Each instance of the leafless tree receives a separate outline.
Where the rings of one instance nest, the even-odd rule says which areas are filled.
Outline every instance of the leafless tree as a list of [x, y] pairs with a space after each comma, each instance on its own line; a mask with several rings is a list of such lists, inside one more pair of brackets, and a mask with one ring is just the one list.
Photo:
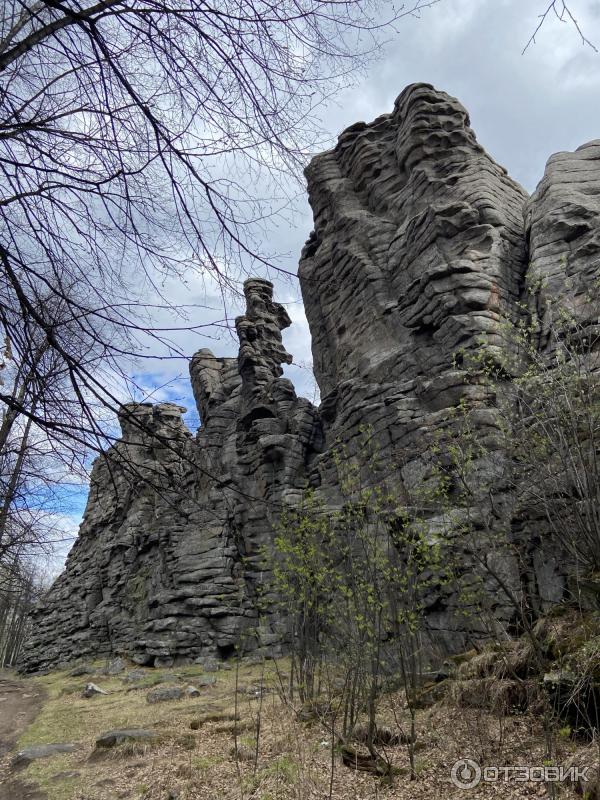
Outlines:
[[18, 570], [6, 570], [0, 563], [0, 668], [15, 665], [27, 636], [30, 623], [29, 613], [33, 605], [39, 597], [43, 587], [43, 582], [33, 568], [24, 564], [19, 565]]
[[64, 383], [59, 360], [42, 341], [34, 351], [34, 365], [14, 365], [8, 347], [3, 357], [4, 390], [18, 400], [19, 405], [30, 412], [29, 416], [20, 413], [13, 408], [5, 408], [0, 419], [0, 667], [14, 664], [28, 631], [28, 614], [41, 589], [35, 573], [44, 556], [49, 557], [53, 554], [56, 544], [66, 538], [60, 513], [64, 506], [64, 500], [61, 496], [61, 485], [65, 479], [72, 483], [80, 464], [74, 463], [74, 448], [61, 446], [60, 439], [50, 436], [33, 422], [38, 413], [46, 413], [55, 419], [70, 412], [69, 398], [61, 396], [60, 389]]
[[[244, 271], [273, 267], [272, 258], [255, 241], [256, 223], [274, 212], [274, 202], [291, 173], [297, 173], [319, 134], [314, 113], [319, 104], [372, 55], [381, 35], [403, 15], [414, 14], [436, 0], [415, 0], [397, 10], [391, 5], [383, 22], [382, 0], [287, 0], [274, 4], [267, 0], [57, 0], [5, 0], [0, 19], [0, 318], [18, 363], [35, 362], [32, 343], [41, 340], [60, 359], [69, 377], [72, 398], [85, 409], [91, 401], [118, 408], [126, 358], [144, 356], [149, 343], [165, 357], [181, 356], [166, 330], [157, 328], [145, 297], [161, 298], [164, 279], [198, 272], [211, 278], [224, 293]], [[91, 412], [79, 431], [38, 412], [33, 421], [51, 431], [99, 448], [106, 433]], [[58, 325], [40, 299], [62, 303], [69, 313]], [[0, 398], [12, 411], [33, 416], [14, 396], [0, 393]], [[91, 370], [80, 358], [81, 349], [102, 359], [102, 369]]]
[[575, 15], [575, 11], [572, 3], [569, 3], [565, 0], [552, 0], [544, 6], [538, 16], [538, 21], [535, 28], [522, 51], [523, 53], [536, 43], [536, 38], [542, 28], [548, 20], [553, 17], [560, 22], [571, 26], [576, 32], [581, 40], [581, 44], [591, 47], [597, 53], [597, 48], [591, 40], [587, 38], [581, 25]]
[[[68, 395], [69, 377], [62, 360], [41, 338], [31, 349], [32, 362], [15, 363], [7, 341], [2, 367], [4, 393], [15, 402], [3, 409], [0, 419], [0, 566], [4, 576], [21, 573], [24, 562], [35, 554], [50, 553], [54, 542], [62, 537], [56, 516], [62, 509], [58, 501], [62, 483], [86, 478], [85, 448], [74, 448], [73, 443], [37, 424], [36, 420], [47, 418], [55, 425], [70, 425], [76, 428], [85, 426], [81, 411], [76, 401]], [[85, 353], [80, 352], [80, 359], [85, 363]]]
[[[195, 326], [180, 309], [170, 307], [164, 291], [165, 280], [205, 276], [225, 297], [244, 272], [272, 269], [274, 260], [256, 241], [257, 226], [286, 202], [286, 189], [320, 136], [315, 111], [321, 102], [369, 59], [388, 26], [438, 0], [412, 0], [398, 11], [389, 0], [285, 0], [274, 5], [268, 0], [42, 0], [5, 0], [0, 7], [0, 335], [6, 345], [6, 369], [0, 369], [0, 565], [7, 580], [18, 580], [31, 554], [44, 552], [61, 533], [56, 524], [62, 478], [85, 475], [92, 452], [105, 451], [114, 436], [114, 416], [131, 387], [131, 360], [183, 357], [172, 337], [178, 329], [201, 332], [216, 320]], [[168, 307], [177, 324], [161, 329], [156, 320], [163, 307]], [[135, 465], [119, 464], [134, 482]]]

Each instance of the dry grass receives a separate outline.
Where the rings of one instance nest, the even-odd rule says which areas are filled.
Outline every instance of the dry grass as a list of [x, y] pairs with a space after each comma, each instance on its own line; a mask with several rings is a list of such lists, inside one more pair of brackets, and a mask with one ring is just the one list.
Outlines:
[[[539, 784], [488, 784], [467, 792], [450, 784], [450, 768], [456, 759], [470, 757], [483, 764], [542, 764], [545, 756], [540, 721], [531, 715], [507, 716], [484, 709], [440, 703], [418, 712], [417, 780], [409, 780], [407, 747], [401, 744], [382, 744], [382, 753], [393, 762], [396, 778], [390, 787], [371, 775], [350, 770], [341, 764], [328, 719], [314, 720], [309, 724], [299, 721], [295, 710], [284, 703], [276, 690], [259, 694], [234, 691], [236, 676], [233, 671], [219, 671], [215, 685], [203, 687], [199, 698], [148, 705], [145, 689], [134, 691], [118, 677], [96, 680], [112, 694], [84, 700], [79, 693], [87, 678], [74, 679], [61, 672], [30, 681], [43, 683], [49, 695], [40, 716], [21, 738], [19, 745], [67, 741], [80, 742], [82, 750], [33, 763], [20, 775], [38, 786], [53, 800], [166, 800], [173, 791], [182, 800], [343, 800], [386, 798], [403, 800], [528, 798], [547, 795]], [[125, 748], [107, 758], [92, 759], [96, 737], [107, 730], [122, 727], [146, 727], [162, 733], [158, 744], [138, 750]], [[408, 715], [400, 693], [388, 695], [382, 703], [380, 725], [400, 733], [408, 731]], [[238, 680], [245, 688], [261, 682], [262, 666], [241, 666]], [[266, 664], [264, 682], [273, 689], [279, 684], [273, 664]], [[578, 751], [568, 739], [561, 744], [560, 758], [574, 757]], [[176, 670], [185, 682], [193, 684], [199, 669]], [[234, 736], [243, 759], [235, 760]], [[575, 797], [572, 788], [565, 788], [562, 797]], [[257, 746], [257, 721], [260, 715], [260, 732]]]
[[491, 676], [501, 679], [522, 679], [526, 678], [539, 669], [539, 658], [531, 641], [524, 639], [520, 639], [489, 647], [460, 664], [458, 668], [458, 676], [463, 679], [484, 678]]
[[451, 683], [449, 693], [450, 698], [455, 705], [464, 708], [470, 708], [487, 709], [496, 714], [512, 714], [523, 711], [530, 707], [539, 691], [538, 683], [530, 681], [505, 679], [489, 676], [482, 678], [474, 678], [467, 680], [457, 680]]

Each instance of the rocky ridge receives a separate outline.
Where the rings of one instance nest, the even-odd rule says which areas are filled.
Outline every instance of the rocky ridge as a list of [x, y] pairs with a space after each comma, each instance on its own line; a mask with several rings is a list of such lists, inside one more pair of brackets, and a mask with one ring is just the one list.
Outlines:
[[[272, 300], [272, 285], [258, 278], [245, 282], [247, 313], [235, 321], [240, 344], [238, 358], [219, 358], [201, 349], [190, 362], [191, 381], [202, 424], [195, 438], [181, 423], [181, 409], [170, 404], [125, 406], [121, 415], [123, 437], [94, 467], [89, 501], [79, 536], [62, 574], [36, 612], [34, 630], [25, 652], [24, 668], [32, 670], [83, 657], [119, 653], [141, 664], [163, 664], [231, 655], [242, 632], [246, 632], [246, 647], [276, 656], [282, 646], [283, 626], [269, 607], [267, 567], [263, 555], [281, 510], [296, 503], [308, 486], [314, 488], [332, 509], [341, 502], [335, 453], [341, 442], [351, 457], [359, 455], [361, 432], [367, 424], [400, 492], [426, 479], [431, 466], [431, 436], [447, 424], [448, 412], [460, 402], [468, 403], [472, 421], [483, 431], [496, 425], [488, 388], [473, 380], [465, 366], [470, 354], [496, 356], [504, 345], [500, 326], [524, 313], [524, 300], [542, 321], [553, 299], [560, 299], [586, 324], [594, 324], [583, 296], [598, 277], [600, 265], [600, 141], [552, 157], [532, 198], [478, 145], [466, 111], [457, 100], [422, 83], [404, 89], [391, 113], [345, 130], [334, 149], [314, 158], [306, 172], [315, 228], [302, 253], [299, 276], [313, 342], [314, 368], [323, 399], [318, 409], [297, 394], [280, 366], [290, 361], [280, 333], [291, 323], [284, 308]], [[557, 556], [522, 518], [515, 519], [509, 495], [498, 485], [494, 508], [496, 524], [517, 542], [529, 567], [524, 584], [521, 567], [504, 556], [497, 567], [517, 591], [526, 591], [541, 609], [562, 596], [565, 587]], [[430, 627], [438, 648], [451, 651], [465, 647], [467, 632], [455, 613], [461, 599], [441, 589], [430, 603]], [[497, 598], [494, 611], [500, 623], [508, 624], [512, 611]], [[494, 452], [480, 468], [493, 473], [503, 455]], [[490, 514], [489, 497], [481, 497], [480, 515]], [[133, 481], [131, 463], [148, 478]], [[541, 277], [539, 292], [526, 290]]]
[[[305, 484], [305, 465], [322, 438], [318, 413], [306, 399], [298, 398], [290, 381], [282, 377], [281, 364], [291, 360], [282, 345], [281, 330], [291, 323], [283, 307], [272, 300], [272, 285], [264, 280], [250, 280], [245, 283], [247, 313], [235, 320], [241, 347], [238, 358], [216, 358], [208, 349], [197, 352], [190, 364], [191, 382], [203, 424], [194, 438], [180, 419], [184, 409], [172, 404], [130, 404], [121, 413], [122, 438], [94, 465], [88, 503], [78, 539], [69, 555], [65, 570], [36, 611], [34, 628], [25, 655], [25, 668], [33, 669], [71, 660], [119, 653], [139, 664], [169, 666], [177, 661], [230, 656], [244, 629], [259, 627], [260, 645], [274, 652], [282, 636], [267, 616], [258, 621], [257, 594], [265, 576], [261, 548], [268, 544], [277, 508], [301, 494]], [[258, 647], [254, 636], [246, 644], [248, 651]]]

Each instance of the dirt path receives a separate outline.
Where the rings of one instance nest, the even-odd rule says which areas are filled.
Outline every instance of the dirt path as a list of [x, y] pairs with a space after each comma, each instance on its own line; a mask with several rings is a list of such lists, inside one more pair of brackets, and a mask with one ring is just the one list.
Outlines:
[[10, 759], [9, 754], [19, 736], [29, 724], [33, 721], [40, 709], [43, 701], [43, 691], [19, 680], [11, 673], [0, 671], [0, 800], [45, 800], [43, 794], [29, 788], [12, 775], [9, 768]]

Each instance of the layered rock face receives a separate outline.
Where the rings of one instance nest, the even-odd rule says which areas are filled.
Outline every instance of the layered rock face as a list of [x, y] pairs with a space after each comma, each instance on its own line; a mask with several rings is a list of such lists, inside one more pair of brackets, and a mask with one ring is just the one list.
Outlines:
[[[552, 298], [562, 301], [591, 326], [585, 294], [600, 272], [600, 142], [589, 143], [572, 154], [553, 155], [536, 193], [531, 197], [478, 145], [465, 110], [455, 99], [422, 83], [404, 89], [391, 113], [344, 131], [334, 149], [315, 158], [306, 172], [315, 228], [302, 253], [299, 275], [313, 342], [314, 368], [323, 401], [318, 409], [296, 395], [280, 366], [291, 361], [282, 344], [281, 331], [291, 323], [283, 307], [273, 302], [271, 284], [260, 279], [246, 282], [247, 313], [235, 322], [240, 342], [239, 359], [219, 358], [203, 349], [192, 358], [190, 373], [202, 425], [195, 438], [183, 426], [177, 406], [128, 406], [122, 413], [123, 438], [94, 468], [90, 498], [79, 537], [63, 572], [36, 613], [35, 631], [24, 657], [28, 670], [88, 655], [119, 652], [145, 664], [229, 654], [244, 630], [249, 646], [276, 655], [282, 640], [280, 621], [258, 597], [269, 581], [263, 553], [282, 509], [297, 502], [307, 487], [314, 487], [331, 509], [343, 502], [339, 474], [339, 448], [359, 459], [366, 425], [399, 495], [426, 482], [432, 466], [431, 443], [449, 427], [450, 411], [462, 403], [480, 434], [493, 433], [497, 424], [489, 389], [467, 368], [473, 358], [497, 359], [505, 345], [503, 325], [531, 312], [547, 320]], [[494, 568], [516, 592], [528, 591], [539, 607], [561, 598], [564, 588], [558, 557], [531, 535], [528, 520], [514, 517], [512, 498], [499, 479], [493, 497], [482, 495], [478, 508], [482, 530], [490, 521], [518, 546], [529, 567], [524, 582], [522, 566], [503, 554]], [[454, 612], [465, 601], [442, 588], [431, 596], [429, 619], [433, 638], [441, 650], [459, 650], [473, 633], [473, 622]], [[497, 620], [506, 626], [514, 611], [487, 585]], [[502, 454], [492, 450], [478, 466], [488, 476], [501, 475]], [[131, 481], [130, 461], [148, 474], [147, 483]], [[541, 276], [543, 288], [532, 295], [528, 287]], [[428, 511], [432, 528], [437, 524], [435, 509]], [[541, 325], [540, 348], [546, 346]]]
[[[324, 487], [336, 485], [333, 441], [342, 441], [351, 455], [358, 455], [365, 423], [369, 425], [382, 461], [386, 462], [399, 492], [412, 492], [427, 480], [432, 467], [431, 451], [436, 433], [441, 436], [448, 426], [448, 411], [463, 402], [478, 428], [494, 427], [489, 390], [466, 369], [471, 355], [494, 357], [503, 345], [502, 322], [516, 317], [527, 264], [522, 212], [528, 196], [477, 143], [466, 110], [455, 100], [425, 84], [408, 87], [397, 100], [393, 112], [367, 125], [361, 123], [343, 132], [335, 149], [314, 159], [306, 173], [316, 226], [303, 252], [299, 274], [313, 341], [315, 372], [323, 393], [321, 409], [326, 420], [327, 445], [318, 465]], [[466, 642], [465, 618], [454, 613], [465, 600], [442, 592], [430, 598], [430, 626], [439, 642], [452, 649]], [[498, 567], [518, 592], [518, 567], [503, 556]], [[495, 614], [506, 621], [514, 611], [499, 597]], [[474, 512], [482, 517], [489, 512], [489, 500], [483, 496]], [[493, 462], [479, 465], [482, 470], [498, 468]], [[432, 527], [437, 523], [435, 512], [429, 511]], [[498, 594], [497, 586], [488, 585], [488, 592]]]
[[527, 194], [482, 149], [471, 130], [467, 113], [455, 100], [423, 84], [410, 87], [399, 96], [392, 114], [382, 116], [369, 125], [359, 124], [343, 132], [335, 149], [314, 159], [308, 170], [309, 195], [315, 218], [315, 229], [303, 253], [299, 274], [312, 335], [315, 373], [324, 397], [337, 390], [343, 405], [346, 381], [383, 385], [390, 381], [419, 381], [418, 394], [429, 407], [448, 404], [442, 393], [465, 382], [451, 375], [448, 355], [474, 345], [481, 332], [488, 331], [492, 345], [499, 317], [513, 314], [523, 275], [524, 262], [523, 207]]
[[529, 245], [528, 279], [539, 287], [535, 294], [536, 306], [533, 310], [542, 319], [540, 347], [547, 345], [544, 339], [553, 303], [559, 302], [583, 325], [598, 325], [596, 316], [588, 301], [588, 294], [597, 292], [600, 269], [600, 139], [580, 146], [574, 153], [558, 153], [549, 158], [543, 178], [527, 204], [525, 216], [526, 234]]
[[74, 659], [120, 653], [141, 664], [165, 665], [209, 657], [227, 657], [242, 640], [246, 653], [258, 648], [276, 655], [281, 639], [277, 621], [266, 612], [259, 617], [258, 594], [268, 583], [262, 549], [269, 544], [281, 502], [294, 503], [306, 487], [305, 465], [320, 444], [322, 436], [318, 413], [307, 400], [297, 397], [290, 381], [282, 377], [281, 364], [291, 360], [282, 345], [281, 330], [291, 324], [283, 307], [272, 300], [272, 285], [265, 280], [246, 281], [247, 314], [235, 320], [240, 342], [239, 358], [217, 358], [208, 350], [202, 350], [193, 357], [189, 371], [203, 426], [194, 438], [180, 418], [184, 409], [170, 404], [125, 406], [121, 415], [122, 439], [94, 464], [89, 499], [81, 529], [64, 571], [34, 615], [33, 632], [24, 657], [24, 668], [32, 670]]

